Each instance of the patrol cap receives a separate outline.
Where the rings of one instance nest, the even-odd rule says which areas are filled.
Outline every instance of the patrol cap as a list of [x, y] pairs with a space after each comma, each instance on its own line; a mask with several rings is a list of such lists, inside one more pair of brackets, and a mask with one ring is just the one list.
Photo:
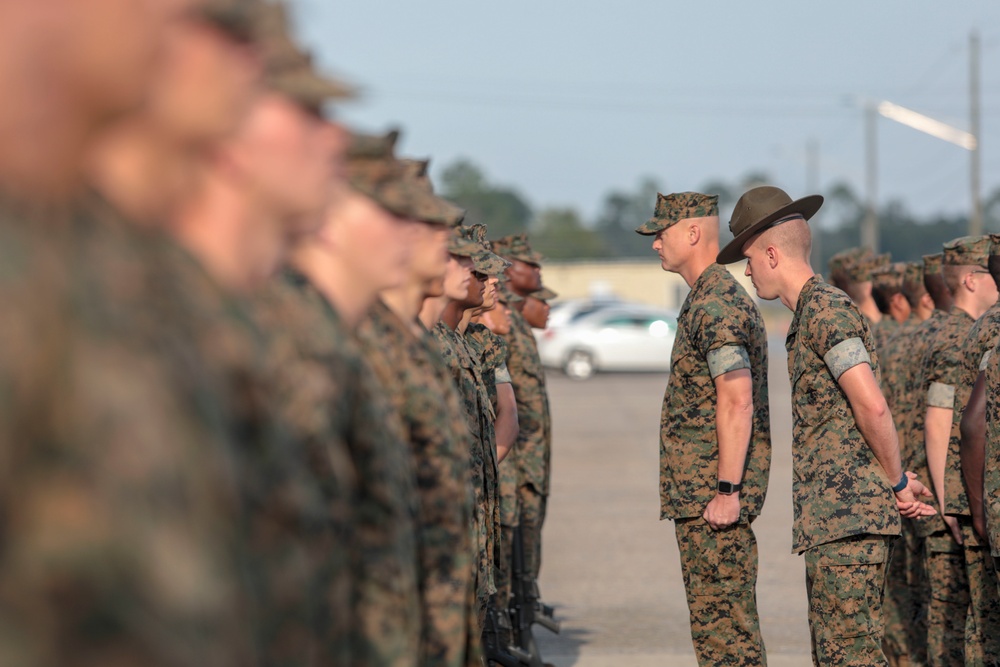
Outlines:
[[463, 229], [468, 229], [470, 237], [480, 245], [481, 252], [473, 258], [477, 271], [492, 276], [501, 276], [512, 263], [493, 253], [487, 240], [487, 229], [485, 225], [481, 224], [476, 224]]
[[545, 260], [544, 256], [532, 250], [527, 239], [527, 234], [523, 233], [519, 233], [506, 236], [491, 242], [493, 252], [509, 260], [517, 260], [538, 266]]
[[448, 250], [450, 254], [461, 257], [467, 257], [474, 260], [474, 256], [482, 252], [481, 246], [465, 231], [469, 229], [466, 227], [459, 227], [453, 229], [448, 242]]
[[943, 245], [943, 265], [972, 266], [986, 267], [991, 247], [991, 239], [989, 235], [960, 237]]
[[635, 230], [639, 235], [654, 235], [684, 219], [718, 216], [718, 195], [708, 195], [695, 192], [682, 192], [665, 195], [657, 192], [657, 201], [653, 217]]
[[450, 201], [436, 195], [429, 174], [429, 160], [403, 159], [406, 180], [413, 182], [416, 189], [423, 195], [415, 201], [409, 217], [430, 224], [443, 225], [449, 227], [458, 227], [465, 218], [465, 211]]
[[903, 291], [909, 293], [919, 293], [924, 287], [923, 277], [924, 273], [924, 266], [923, 262], [906, 262], [903, 274]]
[[197, 14], [211, 24], [237, 40], [250, 42], [255, 40], [257, 33], [257, 24], [261, 10], [261, 0], [204, 0], [197, 9]]
[[[491, 252], [480, 239], [480, 235], [484, 238], [485, 227], [481, 225], [476, 226], [464, 226], [458, 228], [458, 235], [465, 241], [469, 243], [474, 250], [468, 255], [473, 260], [474, 268], [477, 272], [489, 275], [501, 275], [511, 264]], [[463, 254], [465, 253], [453, 252], [453, 254]], [[482, 228], [482, 232], [476, 228]]]
[[991, 243], [990, 252], [990, 256], [996, 256], [1000, 255], [1000, 234], [990, 234]]
[[508, 285], [508, 281], [502, 278], [497, 285], [497, 297], [500, 302], [509, 305], [518, 302], [523, 301], [523, 297], [513, 292]]
[[830, 258], [828, 262], [828, 268], [831, 276], [838, 276], [846, 278], [847, 274], [847, 267], [855, 265], [860, 259], [873, 255], [872, 251], [866, 247], [856, 247], [847, 249], [837, 253]]
[[530, 293], [529, 296], [545, 302], [557, 298], [558, 294], [543, 285], [541, 288]]
[[319, 108], [325, 101], [333, 99], [345, 99], [355, 97], [356, 91], [343, 81], [321, 74], [315, 69], [311, 55], [299, 47], [293, 40], [287, 8], [284, 2], [271, 2], [259, 3], [255, 24], [256, 40], [262, 53], [265, 86], [276, 91], [309, 108]]
[[923, 263], [923, 271], [925, 275], [940, 275], [942, 272], [943, 253], [935, 253], [933, 254], [925, 255], [922, 257]]
[[860, 258], [852, 264], [845, 265], [844, 269], [848, 279], [854, 283], [862, 283], [872, 280], [872, 271], [880, 267], [887, 266], [890, 262], [890, 257], [889, 253], [879, 255], [868, 255]]
[[903, 288], [904, 279], [904, 275], [907, 269], [907, 264], [902, 262], [897, 262], [874, 268], [871, 272], [871, 277], [874, 289], [877, 289], [886, 295], [890, 295], [901, 292]]

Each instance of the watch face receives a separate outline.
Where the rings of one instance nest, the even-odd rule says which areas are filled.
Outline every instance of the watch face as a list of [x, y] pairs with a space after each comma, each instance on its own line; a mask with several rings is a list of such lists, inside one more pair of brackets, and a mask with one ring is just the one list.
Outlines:
[[718, 484], [718, 492], [724, 494], [729, 494], [733, 493], [733, 483], [726, 481], [719, 481]]

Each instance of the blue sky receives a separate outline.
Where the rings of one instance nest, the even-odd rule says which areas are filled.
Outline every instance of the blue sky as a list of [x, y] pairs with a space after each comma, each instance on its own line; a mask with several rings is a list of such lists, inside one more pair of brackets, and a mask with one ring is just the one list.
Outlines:
[[[364, 98], [338, 111], [349, 124], [373, 132], [396, 124], [404, 129], [402, 154], [432, 158], [437, 169], [463, 155], [480, 165], [493, 181], [517, 187], [535, 207], [572, 206], [592, 217], [608, 189], [633, 189], [643, 175], [654, 176], [670, 191], [697, 189], [713, 178], [735, 181], [750, 171], [764, 171], [795, 198], [807, 187], [806, 145], [818, 142], [820, 188], [842, 179], [864, 191], [864, 124], [858, 99], [886, 99], [963, 128], [968, 127], [968, 34], [977, 28], [982, 41], [982, 154], [984, 195], [1000, 186], [1000, 7], [1000, 2], [936, 3], [898, 0], [818, 2], [767, 0], [740, 3], [637, 0], [512, 0], [490, 3], [471, 1], [293, 0], [300, 38], [315, 52], [322, 66], [363, 86]], [[969, 153], [959, 148], [883, 119], [878, 124], [879, 200], [900, 199], [917, 214], [969, 212]]]

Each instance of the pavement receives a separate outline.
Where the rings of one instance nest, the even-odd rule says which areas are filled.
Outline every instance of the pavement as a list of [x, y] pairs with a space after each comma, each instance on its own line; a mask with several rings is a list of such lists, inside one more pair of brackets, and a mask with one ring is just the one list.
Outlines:
[[[658, 432], [660, 408], [666, 383], [665, 374], [600, 374], [585, 382], [575, 382], [552, 370], [547, 379], [553, 414], [553, 471], [551, 493], [543, 537], [543, 555], [540, 585], [543, 599], [554, 606], [563, 631], [557, 636], [535, 626], [543, 658], [557, 667], [697, 667], [690, 638], [687, 609], [672, 522], [659, 520], [658, 473]], [[811, 664], [803, 560], [791, 553], [791, 415], [785, 355], [781, 339], [771, 341], [769, 381], [773, 456], [768, 495], [761, 517], [754, 524], [760, 560], [757, 594], [763, 636], [770, 667], [807, 667]]]

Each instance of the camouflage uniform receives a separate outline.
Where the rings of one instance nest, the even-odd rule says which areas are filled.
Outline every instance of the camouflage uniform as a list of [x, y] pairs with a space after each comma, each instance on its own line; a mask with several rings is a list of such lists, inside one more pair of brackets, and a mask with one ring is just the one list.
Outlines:
[[985, 376], [986, 388], [986, 447], [984, 473], [984, 489], [985, 517], [991, 553], [998, 576], [997, 583], [1000, 587], [1000, 394], [997, 390], [1000, 385], [1000, 343], [986, 360]]
[[[474, 357], [479, 360], [482, 371], [482, 376], [490, 403], [495, 415], [497, 408], [497, 385], [505, 382], [510, 385], [510, 377], [506, 367], [508, 353], [505, 341], [482, 324], [470, 323], [465, 333], [466, 340]], [[509, 598], [511, 581], [510, 561], [502, 556], [510, 550], [503, 547], [504, 536], [502, 532], [500, 486], [502, 469], [509, 466], [497, 462], [498, 470], [494, 485], [496, 493], [492, 518], [495, 541], [493, 553], [495, 568], [495, 585], [499, 599], [503, 601], [502, 608], [506, 608], [506, 603]], [[492, 450], [496, 451], [495, 432]]]
[[[756, 541], [751, 525], [762, 509], [766, 492], [771, 453], [767, 385], [767, 345], [764, 324], [754, 303], [725, 267], [713, 263], [696, 280], [680, 312], [671, 361], [671, 373], [663, 401], [660, 429], [660, 517], [674, 519], [688, 604], [693, 642], [700, 665], [764, 665], [767, 661], [760, 633], [755, 590], [758, 566]], [[754, 412], [752, 432], [740, 492], [740, 517], [736, 524], [719, 531], [712, 530], [701, 516], [709, 502], [715, 497], [718, 478], [718, 446], [716, 434], [716, 378], [728, 372], [746, 368], [752, 371]]]
[[242, 574], [246, 561], [239, 530], [241, 512], [235, 477], [236, 456], [220, 419], [223, 413], [213, 386], [175, 318], [178, 295], [147, 238], [122, 225], [104, 224], [109, 211], [87, 202], [71, 223], [0, 213], [4, 271], [0, 275], [5, 312], [0, 330], [0, 383], [5, 395], [0, 443], [3, 454], [0, 506], [4, 518], [0, 543], [0, 663], [14, 665], [90, 664], [195, 665], [257, 665]]
[[495, 441], [493, 434], [494, 413], [482, 377], [482, 371], [479, 360], [475, 358], [463, 335], [451, 329], [440, 321], [431, 331], [440, 353], [449, 367], [463, 405], [467, 425], [470, 432], [472, 483], [476, 505], [477, 547], [477, 587], [478, 615], [480, 628], [484, 628], [486, 607], [489, 597], [496, 593], [494, 574], [494, 547], [493, 520], [495, 507], [497, 471]]
[[876, 665], [886, 662], [881, 647], [883, 629], [881, 609], [885, 572], [893, 537], [900, 533], [900, 522], [890, 482], [858, 427], [851, 408], [837, 381], [843, 372], [861, 363], [870, 363], [877, 381], [881, 375], [870, 326], [847, 296], [815, 276], [803, 285], [786, 339], [793, 408], [793, 551], [805, 553], [814, 664]]
[[472, 667], [480, 664], [478, 632], [471, 631], [476, 623], [471, 602], [475, 594], [472, 532], [474, 509], [470, 480], [469, 433], [458, 395], [446, 364], [434, 348], [428, 334], [418, 337], [386, 306], [379, 301], [358, 330], [362, 346], [387, 390], [391, 401], [404, 421], [416, 476], [418, 498], [417, 529], [423, 628], [419, 664], [428, 667]]
[[[545, 516], [549, 486], [551, 447], [551, 420], [544, 373], [531, 327], [516, 308], [510, 310], [511, 331], [502, 338], [507, 342], [509, 351], [508, 366], [517, 404], [519, 431], [513, 454], [517, 457], [511, 462], [517, 465], [516, 487], [517, 509], [513, 524], [522, 527], [527, 570], [536, 578], [541, 565], [541, 531]], [[510, 467], [503, 476], [502, 483], [509, 488], [515, 471]]]
[[[969, 584], [970, 608], [965, 631], [966, 642], [965, 653], [967, 665], [1000, 665], [1000, 597], [996, 583], [996, 573], [988, 542], [981, 539], [973, 527], [963, 480], [959, 478], [957, 488], [946, 485], [946, 509], [962, 511], [958, 515], [962, 532], [966, 571]], [[971, 327], [965, 343], [961, 385], [968, 396], [980, 372], [984, 370], [1000, 335], [1000, 302], [985, 312]], [[953, 413], [952, 435], [948, 457], [949, 469], [955, 460], [961, 473], [960, 450], [960, 425], [966, 399]]]
[[[354, 645], [353, 665], [417, 665], [420, 628], [416, 575], [416, 549], [412, 517], [415, 512], [413, 473], [399, 421], [384, 397], [384, 392], [339, 316], [301, 274], [289, 270], [271, 282], [255, 301], [255, 315], [269, 336], [266, 363], [273, 400], [291, 434], [288, 450], [307, 460], [323, 488], [327, 515], [321, 524], [332, 528], [322, 562], [323, 585], [316, 592], [323, 597], [341, 595], [351, 581], [355, 588], [352, 614]], [[357, 511], [353, 535], [343, 533], [344, 513], [353, 504]], [[341, 630], [343, 620], [335, 617], [326, 621]], [[356, 470], [356, 483], [345, 483], [344, 477]], [[347, 538], [352, 546], [348, 553], [341, 540]], [[329, 664], [341, 664], [332, 655]]]
[[[928, 657], [930, 665], [964, 664], [965, 626], [970, 602], [968, 582], [962, 546], [956, 543], [940, 515], [927, 519], [934, 527], [934, 532], [925, 537], [926, 569], [930, 586], [930, 600], [928, 608]], [[973, 318], [959, 308], [953, 308], [943, 321], [930, 347], [926, 361], [925, 378], [926, 387], [925, 407], [933, 406], [949, 409], [960, 415], [971, 389], [961, 385], [964, 343], [974, 322]], [[950, 441], [945, 472], [945, 489], [956, 483], [964, 491], [957, 451], [951, 451], [957, 444], [954, 437]], [[946, 500], [941, 505], [950, 510]]]

